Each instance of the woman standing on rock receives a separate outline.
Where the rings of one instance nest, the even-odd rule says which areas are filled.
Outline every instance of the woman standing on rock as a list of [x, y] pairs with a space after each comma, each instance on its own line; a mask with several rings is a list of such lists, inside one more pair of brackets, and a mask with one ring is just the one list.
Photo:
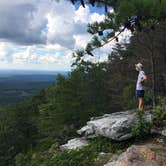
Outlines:
[[144, 96], [145, 92], [144, 81], [147, 80], [147, 76], [146, 76], [144, 71], [143, 70], [143, 65], [140, 63], [136, 64], [135, 65], [136, 71], [137, 71], [139, 72], [136, 85], [136, 95], [138, 98], [139, 103], [138, 108], [140, 111], [143, 111], [144, 107]]

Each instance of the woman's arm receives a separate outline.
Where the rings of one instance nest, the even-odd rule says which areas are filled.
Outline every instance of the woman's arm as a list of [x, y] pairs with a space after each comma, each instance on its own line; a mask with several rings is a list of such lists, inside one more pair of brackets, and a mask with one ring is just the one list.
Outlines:
[[147, 80], [147, 76], [146, 75], [142, 75], [144, 76], [142, 77], [140, 82], [145, 82], [143, 81]]

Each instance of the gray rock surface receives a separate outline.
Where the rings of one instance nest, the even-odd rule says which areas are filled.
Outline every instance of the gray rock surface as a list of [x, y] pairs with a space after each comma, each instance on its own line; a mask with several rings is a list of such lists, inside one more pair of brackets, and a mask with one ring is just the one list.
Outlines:
[[[102, 116], [94, 118], [94, 117], [89, 121], [88, 121], [86, 126], [83, 127], [79, 130], [77, 130], [77, 133], [85, 137], [90, 138], [94, 137], [101, 136], [107, 137], [118, 141], [126, 140], [132, 137], [132, 128], [135, 124], [137, 122], [136, 113], [134, 110], [129, 110], [131, 111], [119, 112], [110, 114], [106, 114]], [[150, 112], [149, 111], [145, 111], [144, 116], [145, 121], [151, 123], [152, 121], [152, 116]]]
[[164, 136], [166, 136], [166, 129], [164, 128], [153, 128], [152, 130], [151, 128], [151, 133], [158, 134]]
[[82, 138], [75, 138], [70, 140], [65, 144], [60, 146], [61, 149], [76, 149], [80, 148], [84, 146], [87, 146], [88, 145], [88, 141], [86, 139]]

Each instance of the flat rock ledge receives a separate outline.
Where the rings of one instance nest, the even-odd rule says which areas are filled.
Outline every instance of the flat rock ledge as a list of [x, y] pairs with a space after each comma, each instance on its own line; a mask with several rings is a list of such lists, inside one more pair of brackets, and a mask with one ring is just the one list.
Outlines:
[[70, 140], [65, 144], [60, 146], [61, 149], [70, 149], [68, 150], [75, 149], [79, 149], [83, 147], [84, 146], [85, 146], [89, 145], [88, 141], [86, 139], [82, 138], [75, 138]]
[[[136, 114], [135, 110], [128, 110], [130, 111], [111, 113], [113, 114], [106, 114], [102, 116], [94, 118], [94, 117], [90, 119], [91, 120], [87, 122], [87, 125], [86, 125], [79, 130], [77, 130], [77, 133], [80, 135], [85, 137], [86, 138], [91, 138], [99, 136], [102, 136], [113, 139], [114, 140], [121, 141], [126, 140], [132, 137], [132, 129], [135, 124], [136, 124], [137, 120]], [[145, 111], [143, 116], [146, 122], [152, 123], [152, 115], [149, 111]]]

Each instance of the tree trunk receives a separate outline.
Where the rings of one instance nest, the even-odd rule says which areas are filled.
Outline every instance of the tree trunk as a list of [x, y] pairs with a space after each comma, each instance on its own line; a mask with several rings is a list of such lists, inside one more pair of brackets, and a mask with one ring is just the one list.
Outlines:
[[[165, 104], [165, 109], [166, 107], [166, 49], [164, 49], [163, 53], [164, 55], [164, 71], [163, 75], [164, 79], [164, 91], [163, 94], [164, 92], [164, 96], [165, 102], [164, 100]], [[166, 37], [165, 39], [166, 35], [165, 28], [166, 24], [164, 21], [163, 26], [164, 27], [163, 34], [163, 48], [165, 48], [166, 48]]]
[[150, 37], [149, 35], [149, 39], [151, 40], [151, 54], [150, 52], [151, 56], [151, 65], [152, 69], [151, 67], [152, 71], [152, 86], [153, 98], [152, 96], [153, 103], [153, 107], [157, 106], [156, 105], [156, 70], [155, 63], [154, 48], [154, 40], [153, 36]]
[[155, 66], [155, 62], [153, 50], [152, 49], [151, 58], [152, 72], [152, 85], [153, 99], [152, 97], [153, 103], [153, 107], [157, 106], [156, 105], [156, 79]]

